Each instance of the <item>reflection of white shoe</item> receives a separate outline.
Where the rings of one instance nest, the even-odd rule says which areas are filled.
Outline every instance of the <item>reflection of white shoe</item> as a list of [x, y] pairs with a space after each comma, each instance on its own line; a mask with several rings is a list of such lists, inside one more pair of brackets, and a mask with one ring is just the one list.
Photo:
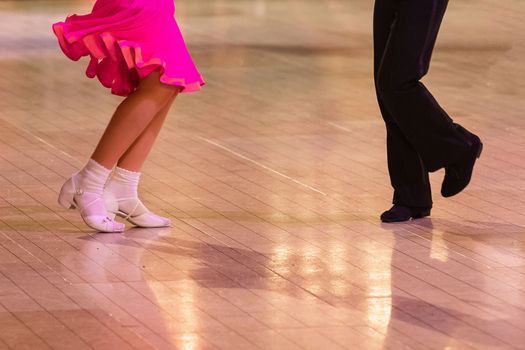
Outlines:
[[86, 192], [78, 186], [79, 180], [78, 181], [79, 174], [76, 174], [65, 183], [60, 191], [59, 200], [59, 204], [68, 209], [79, 209], [82, 218], [87, 225], [100, 232], [110, 233], [113, 232], [123, 232], [125, 228], [124, 224], [116, 222], [112, 218], [108, 217], [104, 201], [101, 195], [94, 193]]
[[117, 167], [109, 181], [104, 191], [104, 198], [109, 215], [112, 219], [117, 215], [124, 218], [133, 225], [144, 228], [152, 228], [167, 227], [171, 226], [171, 220], [153, 213], [147, 209], [138, 197], [137, 189], [141, 174], [137, 172], [132, 172], [122, 168]]

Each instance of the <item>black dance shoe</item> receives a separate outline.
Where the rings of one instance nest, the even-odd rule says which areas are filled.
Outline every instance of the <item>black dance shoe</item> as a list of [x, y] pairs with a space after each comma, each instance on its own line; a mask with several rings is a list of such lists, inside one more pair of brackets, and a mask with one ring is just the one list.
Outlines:
[[425, 217], [429, 216], [431, 212], [431, 207], [410, 207], [399, 205], [395, 205], [389, 210], [384, 212], [381, 216], [381, 222], [387, 223], [402, 222]]
[[442, 184], [441, 193], [443, 197], [451, 197], [458, 194], [466, 188], [470, 182], [476, 160], [480, 157], [483, 149], [483, 144], [478, 136], [471, 134], [469, 136], [470, 148], [469, 152], [461, 160], [454, 164], [445, 168], [445, 176]]

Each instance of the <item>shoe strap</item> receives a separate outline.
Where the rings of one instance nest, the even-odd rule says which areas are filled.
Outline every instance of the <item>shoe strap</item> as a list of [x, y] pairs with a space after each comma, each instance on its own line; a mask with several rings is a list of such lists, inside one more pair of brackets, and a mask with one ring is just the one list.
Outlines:
[[[74, 198], [74, 202], [77, 208], [79, 209], [81, 216], [84, 216], [85, 212], [86, 209], [92, 206], [99, 201], [104, 199], [102, 197], [98, 197], [93, 200], [85, 205], [81, 208], [78, 204], [76, 200]], [[76, 189], [74, 193], [77, 195], [81, 196], [90, 192], [85, 192], [81, 189]], [[114, 222], [114, 220], [107, 216], [104, 220], [105, 221], [109, 221]]]
[[[136, 217], [145, 214], [150, 213], [150, 211], [145, 207], [141, 200], [137, 197], [125, 197], [121, 198], [115, 198], [116, 203], [133, 200], [135, 201], [135, 205], [133, 209], [129, 213], [123, 212], [119, 207], [118, 211], [123, 214], [125, 215], [124, 219], [128, 220], [130, 218]], [[134, 215], [135, 212], [140, 205], [141, 205], [145, 208], [146, 208], [146, 212], [139, 215]]]

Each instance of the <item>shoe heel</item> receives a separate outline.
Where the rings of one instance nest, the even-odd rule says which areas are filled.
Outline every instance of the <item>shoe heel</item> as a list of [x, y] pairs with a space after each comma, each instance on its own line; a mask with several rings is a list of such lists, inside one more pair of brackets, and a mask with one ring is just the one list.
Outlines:
[[63, 208], [68, 209], [75, 209], [76, 207], [74, 203], [74, 190], [72, 182], [72, 180], [70, 179], [63, 185], [58, 198], [58, 202]]
[[477, 156], [478, 160], [480, 158], [483, 150], [483, 143], [480, 143], [480, 145]]
[[427, 209], [425, 210], [421, 211], [423, 212], [418, 213], [418, 215], [413, 218], [422, 218], [427, 217], [431, 215], [431, 209]]

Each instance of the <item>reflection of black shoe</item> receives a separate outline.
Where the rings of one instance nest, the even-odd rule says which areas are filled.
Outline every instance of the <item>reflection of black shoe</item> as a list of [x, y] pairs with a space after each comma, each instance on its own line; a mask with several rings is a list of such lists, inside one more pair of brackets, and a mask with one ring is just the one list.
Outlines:
[[443, 197], [451, 197], [458, 194], [466, 188], [470, 182], [476, 160], [480, 157], [483, 149], [483, 144], [478, 136], [472, 134], [468, 135], [470, 145], [470, 149], [467, 155], [459, 161], [451, 166], [445, 167], [445, 177], [442, 184], [441, 193]]
[[391, 209], [385, 212], [381, 216], [381, 221], [386, 223], [401, 222], [407, 221], [409, 220], [422, 218], [430, 215], [431, 209], [430, 207], [410, 207], [398, 205], [394, 205]]

